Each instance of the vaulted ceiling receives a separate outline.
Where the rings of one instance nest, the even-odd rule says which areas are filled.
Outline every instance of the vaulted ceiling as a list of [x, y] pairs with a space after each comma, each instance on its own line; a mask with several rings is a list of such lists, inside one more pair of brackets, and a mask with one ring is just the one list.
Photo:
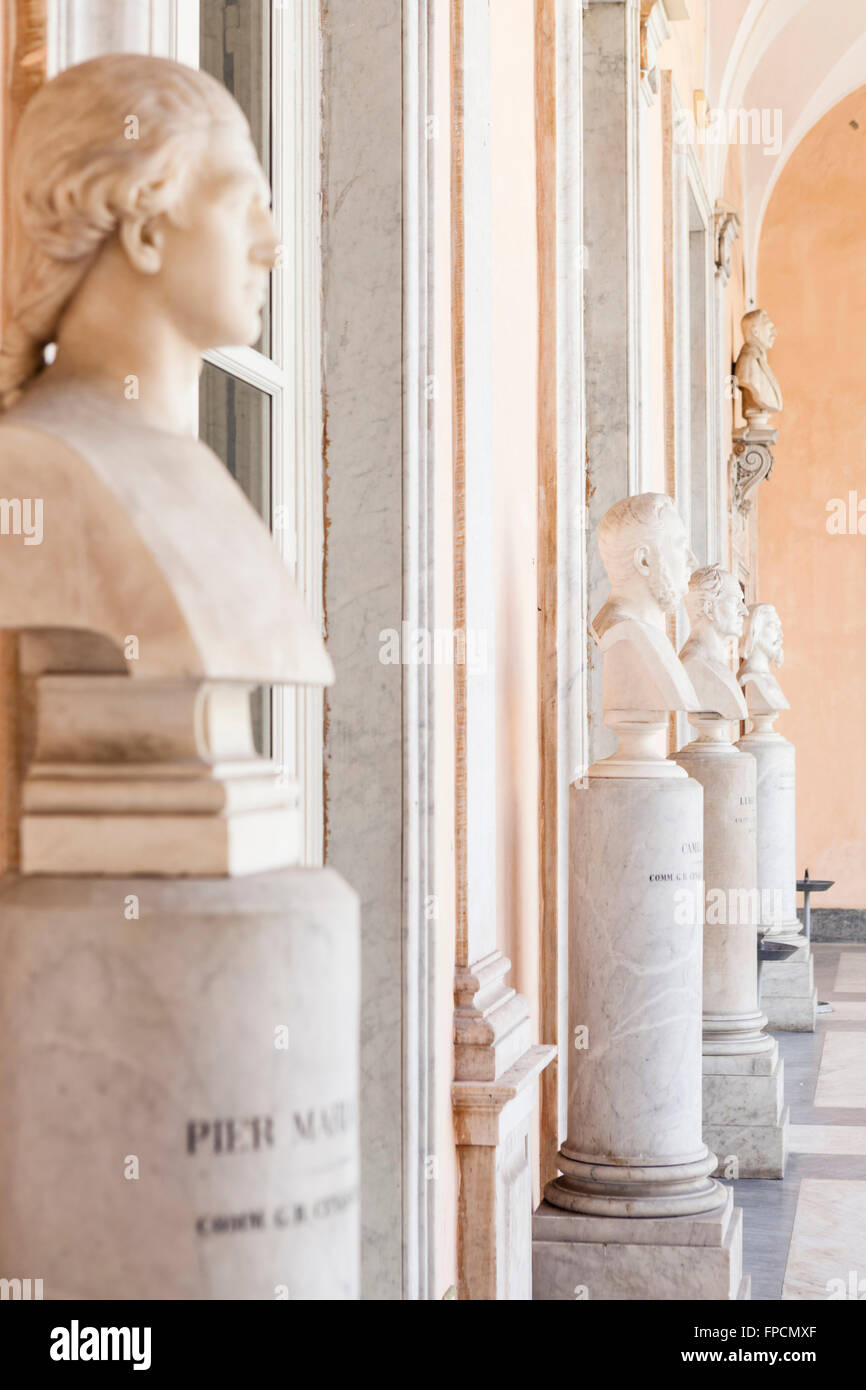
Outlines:
[[[707, 96], [710, 107], [779, 112], [781, 139], [777, 142], [743, 144], [743, 231], [748, 282], [747, 293], [756, 295], [755, 277], [761, 226], [770, 195], [788, 158], [810, 128], [839, 101], [866, 82], [866, 3], [862, 0], [707, 0]], [[715, 196], [721, 196], [727, 150], [723, 144], [708, 146], [710, 184]]]

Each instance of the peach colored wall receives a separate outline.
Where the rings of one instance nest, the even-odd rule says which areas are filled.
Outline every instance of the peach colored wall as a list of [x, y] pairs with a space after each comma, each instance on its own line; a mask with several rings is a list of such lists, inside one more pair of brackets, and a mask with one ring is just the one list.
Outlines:
[[833, 109], [801, 142], [783, 171], [767, 210], [759, 252], [759, 301], [776, 322], [779, 337], [771, 359], [785, 399], [773, 476], [759, 488], [759, 598], [777, 605], [785, 630], [786, 657], [780, 679], [792, 708], [778, 720], [777, 728], [796, 744], [798, 763], [798, 871], [836, 880], [836, 886], [815, 905], [866, 909], [866, 801], [863, 782], [866, 748], [863, 715], [866, 664], [866, 535], [828, 535], [828, 501], [854, 493], [866, 499], [866, 184], [866, 88], [862, 88]]
[[[688, 0], [689, 20], [669, 22], [670, 36], [659, 52], [659, 63], [672, 71], [681, 104], [691, 111], [693, 91], [705, 88], [706, 0]], [[706, 154], [706, 146], [698, 146], [699, 159]]]

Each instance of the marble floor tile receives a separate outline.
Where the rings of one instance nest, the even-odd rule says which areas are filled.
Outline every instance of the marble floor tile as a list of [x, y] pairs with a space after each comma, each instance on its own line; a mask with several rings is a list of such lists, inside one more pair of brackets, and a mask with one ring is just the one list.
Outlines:
[[824, 1300], [848, 1287], [853, 1273], [855, 1283], [866, 1274], [866, 1181], [802, 1178], [800, 1187], [782, 1294], [782, 1300]]
[[[752, 1277], [752, 1300], [824, 1299], [854, 1287], [860, 1297], [866, 1297], [866, 947], [834, 943], [813, 943], [815, 975], [820, 997], [833, 1002], [834, 1014], [820, 1016], [815, 1034], [783, 1033], [776, 1035], [784, 1062], [785, 1098], [791, 1109], [789, 1158], [784, 1180], [741, 1179], [733, 1183], [735, 1201], [743, 1210], [743, 1268]], [[839, 1281], [828, 1289], [827, 1280]]]
[[830, 1107], [866, 1108], [866, 1031], [836, 1031], [828, 1030], [825, 1038], [814, 1101], [815, 1108]]
[[866, 1127], [841, 1125], [795, 1124], [789, 1128], [789, 1149], [791, 1153], [840, 1155], [866, 1155]]
[[861, 994], [866, 993], [866, 951], [846, 949], [840, 955], [834, 987], [835, 992], [857, 993]]
[[866, 1023], [866, 1000], [852, 999], [840, 999], [832, 998], [828, 1001], [832, 1006], [832, 1014], [826, 1015], [828, 1021], [854, 1021]]

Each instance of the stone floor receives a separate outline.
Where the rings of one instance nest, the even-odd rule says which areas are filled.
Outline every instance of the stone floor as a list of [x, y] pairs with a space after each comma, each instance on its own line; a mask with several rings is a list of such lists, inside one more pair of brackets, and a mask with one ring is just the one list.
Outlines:
[[790, 1156], [784, 1180], [741, 1180], [730, 1183], [744, 1214], [744, 1270], [752, 1275], [752, 1300], [826, 1299], [845, 1296], [866, 1299], [866, 945], [844, 942], [813, 945], [818, 997], [834, 1005], [832, 1014], [820, 1014], [815, 1034], [777, 1033], [785, 1067], [785, 1097], [791, 1109]]

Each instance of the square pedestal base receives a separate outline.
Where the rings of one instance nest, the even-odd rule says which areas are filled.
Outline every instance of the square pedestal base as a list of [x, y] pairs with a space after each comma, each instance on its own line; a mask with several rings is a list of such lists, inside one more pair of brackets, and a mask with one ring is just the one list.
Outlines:
[[787, 1158], [789, 1111], [784, 1104], [784, 1065], [778, 1054], [778, 1045], [774, 1042], [773, 1048], [762, 1054], [703, 1057], [703, 1140], [720, 1161], [715, 1174], [724, 1178], [783, 1178]]
[[809, 942], [801, 934], [779, 935], [771, 939], [784, 943], [797, 945], [798, 950], [784, 961], [763, 963], [760, 978], [760, 1007], [768, 1019], [768, 1026], [771, 1030], [786, 1031], [815, 1031], [817, 1015], [817, 992], [814, 985], [812, 956]]
[[725, 1188], [725, 1200], [717, 1210], [696, 1216], [654, 1219], [587, 1216], [567, 1212], [543, 1201], [533, 1219], [533, 1299], [538, 1301], [613, 1300], [649, 1301], [672, 1300], [744, 1300], [750, 1298], [750, 1279], [742, 1273], [742, 1211], [734, 1207], [732, 1190]]

